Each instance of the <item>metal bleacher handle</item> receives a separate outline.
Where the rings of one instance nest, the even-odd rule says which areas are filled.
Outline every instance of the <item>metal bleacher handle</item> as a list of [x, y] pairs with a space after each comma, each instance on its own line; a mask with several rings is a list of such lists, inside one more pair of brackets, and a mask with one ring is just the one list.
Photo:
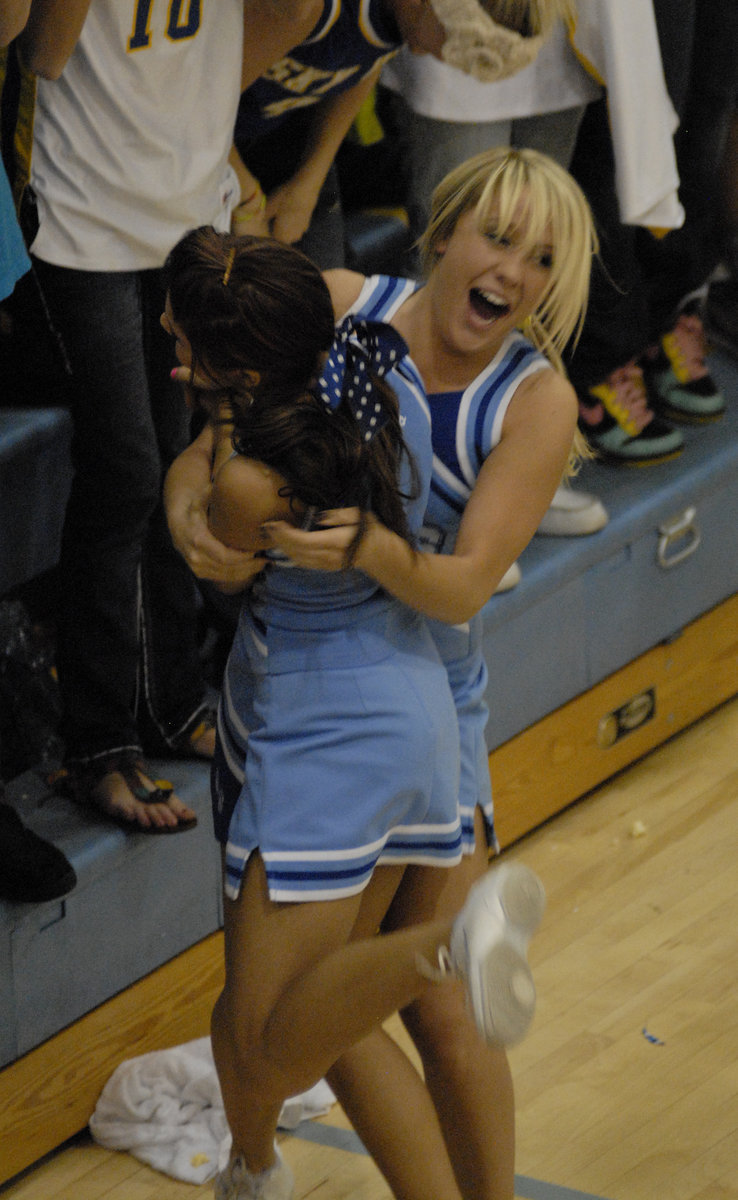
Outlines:
[[[670, 569], [678, 565], [695, 553], [701, 542], [701, 532], [696, 521], [697, 511], [694, 506], [690, 506], [677, 516], [659, 525], [659, 539], [657, 551], [657, 562], [662, 569]], [[670, 549], [677, 543], [683, 543], [681, 548], [670, 553]]]

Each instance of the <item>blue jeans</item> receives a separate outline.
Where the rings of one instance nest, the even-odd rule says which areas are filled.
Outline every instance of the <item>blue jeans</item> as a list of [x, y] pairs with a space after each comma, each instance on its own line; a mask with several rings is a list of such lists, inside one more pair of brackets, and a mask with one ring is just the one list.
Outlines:
[[171, 344], [158, 323], [165, 299], [161, 271], [91, 272], [61, 268], [36, 260], [34, 264], [52, 325], [61, 342], [68, 366], [70, 403], [74, 426], [72, 451], [75, 473], [64, 525], [59, 571], [58, 668], [64, 712], [62, 730], [69, 762], [80, 762], [121, 747], [140, 750], [142, 721], [161, 743], [173, 740], [201, 707], [205, 693], [196, 641], [197, 593], [192, 575], [171, 543], [160, 499], [164, 472], [189, 441], [189, 415], [179, 387], [169, 378], [174, 359]]
[[497, 120], [478, 120], [473, 122], [445, 121], [415, 113], [403, 98], [383, 87], [383, 101], [389, 108], [398, 131], [407, 169], [408, 210], [412, 235], [416, 239], [420, 237], [429, 222], [432, 192], [446, 174], [472, 156], [496, 146], [507, 145], [517, 148], [527, 147], [546, 153], [564, 167], [568, 166], [576, 141], [577, 133], [584, 111], [584, 105], [522, 118]]
[[[680, 110], [681, 122], [674, 139], [680, 180], [680, 195], [686, 214], [684, 225], [668, 234], [663, 240], [649, 243], [651, 252], [646, 261], [650, 291], [657, 314], [669, 315], [687, 293], [703, 286], [719, 260], [722, 248], [719, 231], [720, 215], [717, 201], [718, 179], [729, 128], [738, 98], [738, 6], [717, 0], [696, 0], [690, 67]], [[657, 0], [656, 12], [666, 0]]]

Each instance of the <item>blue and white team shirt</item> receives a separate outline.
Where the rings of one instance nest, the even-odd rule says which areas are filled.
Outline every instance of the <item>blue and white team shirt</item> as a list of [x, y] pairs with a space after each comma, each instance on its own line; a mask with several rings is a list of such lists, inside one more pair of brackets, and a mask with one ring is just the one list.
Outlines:
[[[490, 363], [464, 391], [428, 395], [432, 419], [433, 469], [429, 500], [421, 534], [421, 548], [429, 553], [452, 554], [464, 510], [484, 461], [499, 443], [505, 414], [520, 384], [531, 375], [550, 368], [550, 363], [521, 333], [512, 331]], [[447, 669], [458, 713], [461, 749], [460, 811], [465, 852], [470, 853], [474, 846], [474, 811], [480, 805], [484, 814], [489, 845], [497, 848], [493, 817], [493, 803], [484, 730], [489, 716], [486, 700], [488, 669], [482, 650], [482, 616], [479, 612], [470, 621], [455, 627], [431, 620], [430, 629]]]
[[510, 403], [523, 380], [551, 366], [550, 362], [517, 330], [507, 336], [496, 356], [468, 387], [461, 391], [428, 395], [432, 421], [433, 471], [429, 500], [421, 535], [422, 548], [429, 552], [449, 554], [453, 552], [460, 522], [483, 463], [499, 442], [504, 419]]
[[[422, 549], [436, 553], [452, 553], [463, 512], [484, 461], [499, 442], [505, 415], [512, 399], [523, 380], [552, 365], [518, 330], [508, 335], [500, 349], [488, 366], [462, 391], [426, 394], [430, 412], [433, 459], [429, 498], [421, 532]], [[409, 297], [421, 286], [417, 281], [381, 275], [367, 278], [351, 312], [360, 311], [366, 319], [390, 322]]]
[[[520, 332], [512, 331], [488, 366], [464, 390], [427, 395], [431, 416], [433, 463], [429, 497], [420, 537], [421, 549], [429, 553], [452, 554], [463, 513], [484, 461], [499, 442], [507, 409], [522, 381], [552, 365]], [[484, 730], [489, 716], [485, 698], [488, 674], [481, 646], [482, 618], [480, 614], [458, 627], [429, 619], [428, 625], [448, 674], [457, 714], [461, 751], [459, 803], [464, 853], [471, 853], [474, 847], [474, 811], [480, 805], [485, 816], [489, 845], [496, 846], [493, 821], [493, 807]], [[366, 281], [359, 302], [373, 319], [390, 321], [408, 297], [421, 285], [416, 282], [377, 275]]]
[[[401, 863], [452, 866], [462, 855], [461, 821], [458, 809], [459, 755], [458, 725], [447, 674], [424, 619], [392, 597], [358, 569], [329, 573], [300, 569], [284, 560], [271, 562], [244, 606], [224, 677], [212, 778], [213, 813], [216, 835], [226, 849], [225, 893], [235, 899], [249, 855], [258, 847], [265, 867], [270, 897], [275, 901], [331, 899], [354, 894], [366, 886], [377, 864]], [[417, 537], [427, 503], [432, 461], [429, 413], [421, 380], [412, 361], [406, 357], [385, 377], [398, 396], [403, 435], [415, 461], [420, 486], [406, 507], [409, 528]], [[373, 320], [374, 312], [358, 303], [352, 313]]]

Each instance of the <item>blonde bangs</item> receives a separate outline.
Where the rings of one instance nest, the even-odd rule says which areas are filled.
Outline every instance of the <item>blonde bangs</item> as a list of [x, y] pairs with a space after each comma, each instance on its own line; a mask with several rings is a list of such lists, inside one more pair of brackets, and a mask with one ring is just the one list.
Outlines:
[[[530, 149], [516, 150], [504, 145], [478, 154], [450, 172], [435, 189], [431, 202], [431, 219], [418, 243], [423, 271], [428, 277], [439, 257], [441, 246], [450, 239], [461, 216], [473, 210], [480, 233], [493, 229], [499, 236], [512, 233], [524, 253], [537, 253], [541, 247], [551, 248], [552, 260], [548, 284], [536, 309], [523, 324], [523, 332], [561, 374], [566, 374], [562, 359], [564, 348], [578, 340], [586, 314], [592, 258], [598, 248], [593, 218], [585, 196], [571, 175], [548, 156]], [[577, 429], [566, 475], [574, 474], [581, 459], [592, 457], [585, 440]]]
[[[567, 343], [579, 337], [586, 312], [592, 255], [598, 250], [591, 210], [582, 192], [570, 174], [549, 157], [537, 151], [500, 146], [474, 156], [449, 173], [436, 188], [432, 197], [430, 222], [419, 242], [422, 267], [427, 276], [438, 258], [438, 247], [450, 238], [461, 215], [475, 209], [478, 230], [483, 233], [493, 227], [498, 234], [514, 233], [525, 253], [532, 253], [542, 246], [551, 247], [552, 257], [549, 283], [536, 310], [525, 324], [525, 333], [562, 371], [561, 356]], [[521, 224], [526, 230], [521, 240], [519, 230]]]
[[[531, 150], [507, 150], [492, 152], [495, 164], [490, 168], [488, 155], [488, 175], [476, 205], [477, 225], [481, 233], [493, 226], [499, 235], [514, 234], [524, 254], [533, 254], [541, 247], [550, 247], [552, 255], [549, 283], [526, 330], [540, 349], [544, 350], [559, 367], [565, 345], [580, 334], [587, 306], [592, 255], [596, 250], [596, 237], [590, 209], [580, 188], [567, 172], [547, 156]], [[521, 226], [526, 230], [521, 238], [519, 231]]]
[[553, 346], [559, 356], [570, 341], [576, 342], [580, 334], [587, 308], [592, 257], [597, 247], [593, 221], [589, 207], [580, 189], [571, 176], [556, 164], [540, 156], [539, 169], [530, 173], [528, 219], [532, 229], [545, 227], [553, 250], [550, 283], [533, 318], [534, 326], [540, 325], [545, 331], [543, 349]]

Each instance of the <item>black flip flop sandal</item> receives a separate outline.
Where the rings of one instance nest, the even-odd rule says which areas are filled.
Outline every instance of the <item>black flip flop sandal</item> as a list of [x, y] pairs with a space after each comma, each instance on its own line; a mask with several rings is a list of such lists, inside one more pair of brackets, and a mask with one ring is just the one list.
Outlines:
[[101, 756], [87, 763], [68, 768], [56, 775], [55, 782], [57, 788], [88, 809], [92, 809], [127, 832], [136, 832], [148, 835], [174, 834], [194, 828], [198, 824], [197, 817], [179, 818], [176, 826], [141, 826], [135, 821], [108, 812], [98, 804], [94, 796], [94, 790], [106, 775], [116, 772], [120, 774], [133, 797], [144, 804], [166, 803], [173, 793], [174, 785], [167, 780], [153, 780], [154, 789], [147, 789], [140, 776], [150, 776], [145, 762], [134, 753], [118, 751]]

